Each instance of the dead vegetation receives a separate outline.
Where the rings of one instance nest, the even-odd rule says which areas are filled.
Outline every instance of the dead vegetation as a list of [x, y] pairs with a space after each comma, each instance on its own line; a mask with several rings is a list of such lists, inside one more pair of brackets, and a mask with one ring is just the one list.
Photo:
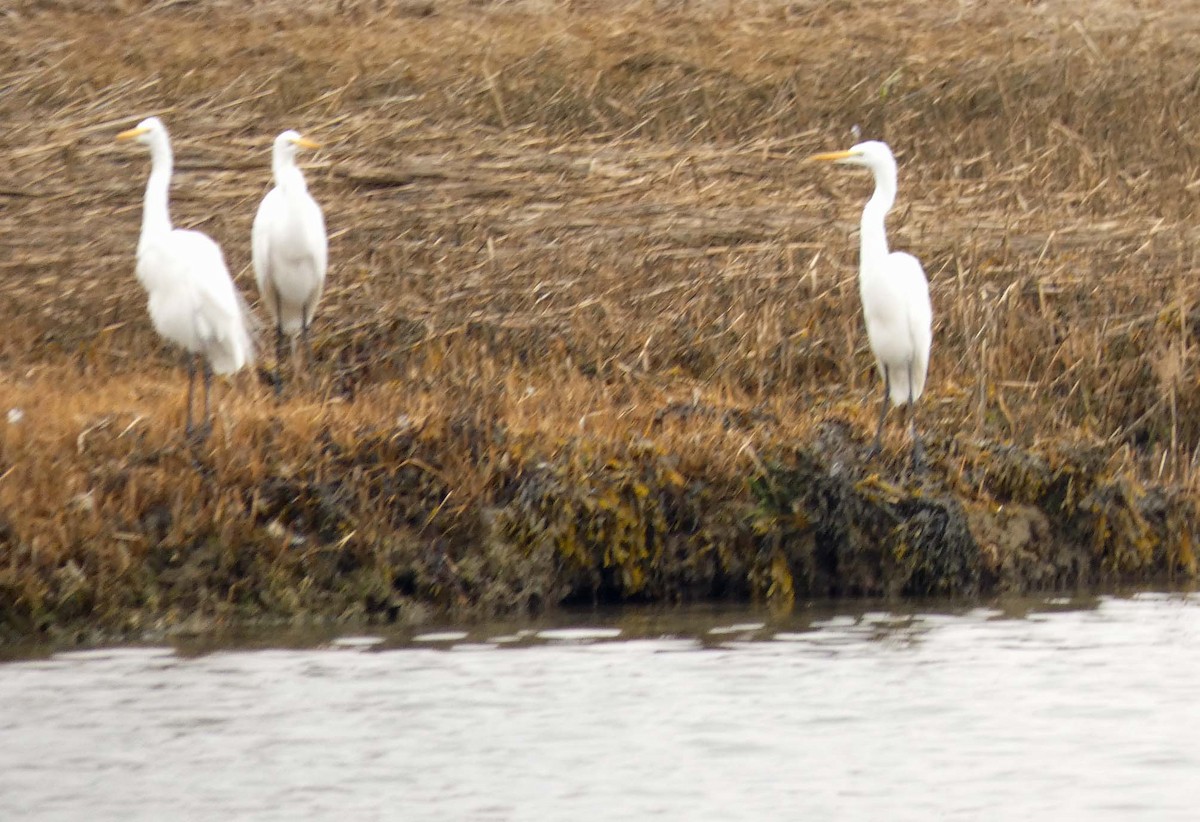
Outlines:
[[[1033, 588], [1196, 569], [1191, 547], [1200, 425], [1193, 205], [1200, 192], [1200, 3], [1041, 3], [908, 2], [347, 0], [88, 3], [18, 0], [0, 13], [0, 278], [6, 333], [0, 343], [0, 397], [12, 410], [0, 455], [0, 622], [18, 634], [85, 622], [128, 631], [205, 617], [335, 615], [417, 619], [428, 607], [485, 613], [585, 597], [796, 596]], [[317, 369], [279, 405], [251, 374], [224, 387], [212, 448], [196, 455], [181, 447], [182, 375], [149, 326], [132, 268], [147, 159], [111, 139], [151, 112], [164, 117], [175, 144], [174, 221], [217, 238], [248, 296], [249, 222], [269, 180], [270, 139], [293, 126], [327, 145], [305, 168], [331, 228], [331, 280], [316, 329]], [[877, 389], [857, 307], [855, 228], [869, 179], [801, 163], [809, 152], [848, 146], [853, 132], [889, 141], [901, 156], [900, 202], [888, 223], [893, 243], [925, 261], [935, 304], [935, 345], [922, 423], [935, 439], [936, 476], [916, 485], [897, 473], [904, 444], [892, 428], [889, 464], [863, 465], [857, 455]]]

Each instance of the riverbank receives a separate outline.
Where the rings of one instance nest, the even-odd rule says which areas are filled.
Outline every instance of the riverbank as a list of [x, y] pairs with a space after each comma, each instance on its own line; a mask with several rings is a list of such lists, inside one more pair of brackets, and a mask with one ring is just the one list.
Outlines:
[[[719, 3], [311, 3], [93, 4], [17, 2], [1, 34], [0, 235], [4, 339], [0, 340], [0, 632], [7, 636], [122, 634], [239, 620], [422, 619], [533, 610], [571, 601], [793, 600], [850, 595], [986, 594], [1195, 575], [1198, 420], [1194, 207], [1197, 17], [1176, 4], [1093, 3], [1084, 21], [1073, 4]], [[147, 158], [112, 137], [151, 112], [164, 118], [175, 144], [174, 222], [213, 235], [253, 303], [247, 237], [255, 206], [269, 184], [269, 142], [286, 127], [326, 144], [305, 169], [331, 230], [331, 279], [315, 330], [316, 364], [277, 401], [257, 371], [220, 386], [215, 435], [199, 450], [182, 442], [183, 372], [152, 331], [132, 269]], [[864, 174], [803, 164], [808, 153], [847, 146], [854, 132], [890, 141], [900, 155], [900, 203], [888, 221], [893, 244], [924, 260], [935, 305], [935, 348], [920, 420], [933, 461], [929, 474], [911, 477], [896, 413], [881, 460], [866, 459], [877, 388], [858, 309], [856, 222], [870, 185]]]
[[238, 622], [409, 621], [532, 612], [564, 603], [752, 599], [787, 608], [797, 600], [845, 596], [973, 596], [1004, 592], [1071, 590], [1121, 581], [1195, 577], [1196, 498], [1180, 489], [1142, 485], [1101, 446], [1030, 450], [935, 433], [928, 441], [932, 469], [914, 476], [901, 441], [873, 461], [866, 456], [869, 407], [842, 419], [836, 405], [802, 429], [782, 421], [780, 405], [750, 407], [699, 399], [673, 404], [645, 387], [626, 386], [626, 400], [598, 412], [602, 400], [580, 379], [449, 396], [385, 386], [347, 402], [297, 398], [278, 405], [265, 385], [227, 385], [210, 443], [194, 449], [179, 437], [179, 416], [180, 383], [168, 374], [137, 386], [82, 386], [74, 407], [61, 406], [63, 374], [28, 383], [23, 419], [6, 427], [3, 484], [7, 557], [0, 571], [2, 631], [13, 638], [46, 635], [61, 639], [199, 630]]

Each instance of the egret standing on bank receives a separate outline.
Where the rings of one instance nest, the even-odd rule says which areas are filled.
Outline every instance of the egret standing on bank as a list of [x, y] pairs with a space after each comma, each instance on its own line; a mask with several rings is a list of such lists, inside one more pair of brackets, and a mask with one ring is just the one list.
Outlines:
[[[235, 288], [218, 244], [201, 232], [172, 228], [168, 205], [173, 159], [166, 128], [158, 118], [152, 117], [117, 135], [118, 140], [134, 139], [150, 148], [152, 166], [144, 197], [142, 228], [137, 249], [136, 276], [148, 295], [148, 310], [154, 327], [161, 336], [185, 349], [189, 380], [186, 435], [203, 440], [211, 430], [209, 397], [212, 373], [232, 374], [253, 361], [253, 349], [246, 308]], [[200, 426], [194, 426], [192, 410], [197, 357], [201, 360], [204, 385], [204, 416]]]
[[252, 258], [260, 295], [276, 324], [276, 392], [281, 390], [281, 367], [285, 349], [284, 336], [292, 337], [293, 349], [297, 332], [302, 337], [308, 358], [311, 359], [311, 345], [308, 336], [310, 326], [323, 290], [327, 266], [328, 242], [322, 211], [308, 191], [304, 177], [295, 160], [297, 147], [314, 149], [320, 146], [291, 130], [279, 134], [274, 142], [272, 162], [274, 185], [261, 202], [252, 227]]
[[932, 338], [932, 311], [927, 280], [920, 262], [912, 254], [889, 251], [885, 228], [885, 217], [894, 205], [897, 188], [897, 167], [891, 149], [883, 142], [870, 141], [857, 144], [848, 150], [814, 155], [808, 159], [866, 167], [874, 175], [875, 191], [862, 212], [860, 236], [860, 292], [869, 344], [884, 384], [883, 397], [873, 452], [879, 452], [889, 399], [892, 405], [909, 405], [914, 467], [921, 467], [923, 460], [923, 450], [917, 435], [915, 404], [924, 390]]

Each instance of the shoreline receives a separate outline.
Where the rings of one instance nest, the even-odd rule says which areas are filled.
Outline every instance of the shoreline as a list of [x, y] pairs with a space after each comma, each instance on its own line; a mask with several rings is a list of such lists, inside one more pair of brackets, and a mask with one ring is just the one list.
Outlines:
[[[186, 447], [175, 430], [129, 412], [51, 435], [4, 430], [5, 481], [29, 488], [29, 507], [7, 511], [2, 532], [10, 550], [0, 572], [0, 635], [9, 641], [45, 638], [61, 642], [117, 639], [224, 624], [352, 621], [370, 624], [470, 621], [586, 603], [760, 602], [787, 610], [795, 600], [848, 598], [981, 597], [1197, 578], [1192, 540], [1199, 520], [1194, 497], [1179, 487], [1144, 485], [1099, 447], [1021, 448], [929, 432], [930, 470], [913, 476], [904, 446], [889, 439], [883, 458], [865, 460], [869, 440], [861, 420], [824, 416], [799, 443], [760, 409], [702, 404], [641, 406], [642, 421], [564, 436], [519, 426], [495, 399], [491, 411], [415, 418], [371, 405], [372, 400], [295, 409], [246, 387], [252, 400], [226, 395], [223, 423], [205, 449]], [[159, 414], [178, 415], [178, 397], [164, 386]], [[40, 489], [48, 494], [54, 482], [58, 499], [33, 504]], [[38, 426], [36, 410], [18, 426]], [[361, 405], [377, 412], [367, 425]]]

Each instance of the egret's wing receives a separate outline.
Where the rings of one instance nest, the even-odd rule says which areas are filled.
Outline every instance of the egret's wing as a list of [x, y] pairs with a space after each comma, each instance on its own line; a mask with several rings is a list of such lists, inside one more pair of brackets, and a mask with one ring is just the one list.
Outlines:
[[308, 309], [306, 322], [310, 324], [322, 295], [328, 267], [328, 237], [322, 210], [313, 198], [305, 192], [306, 201], [304, 211], [304, 231], [311, 249], [317, 282], [307, 303]]
[[198, 337], [203, 340], [211, 363], [218, 373], [230, 373], [254, 361], [254, 348], [250, 330], [250, 314], [230, 275], [219, 246], [204, 234], [192, 231], [176, 231], [180, 248], [186, 249], [191, 283], [196, 295], [194, 320], [198, 331]]
[[912, 346], [913, 356], [914, 396], [919, 397], [923, 391], [927, 372], [932, 341], [932, 308], [927, 278], [919, 261], [911, 254], [896, 252], [889, 256], [893, 266], [893, 274], [902, 285], [908, 324], [908, 331]]
[[[898, 252], [891, 255], [894, 262], [894, 275], [901, 280], [906, 301], [910, 326], [917, 339], [928, 339], [931, 332], [932, 320], [932, 308], [928, 283], [924, 270], [917, 258], [910, 254]], [[926, 341], [924, 348], [928, 349], [929, 345]]]
[[202, 289], [196, 311], [196, 320], [198, 327], [206, 331], [206, 350], [215, 371], [219, 373], [232, 373], [247, 365], [252, 365], [256, 356], [252, 317], [244, 298], [230, 282], [228, 292], [223, 294], [208, 288]]
[[264, 197], [256, 213], [252, 228], [252, 261], [257, 287], [265, 302], [270, 276], [270, 231], [275, 212], [279, 209], [279, 190], [273, 187]]
[[305, 230], [308, 235], [312, 237], [314, 255], [317, 262], [319, 275], [321, 280], [325, 279], [328, 262], [328, 239], [326, 226], [322, 210], [315, 200], [309, 196], [308, 201], [311, 206], [307, 209]]

